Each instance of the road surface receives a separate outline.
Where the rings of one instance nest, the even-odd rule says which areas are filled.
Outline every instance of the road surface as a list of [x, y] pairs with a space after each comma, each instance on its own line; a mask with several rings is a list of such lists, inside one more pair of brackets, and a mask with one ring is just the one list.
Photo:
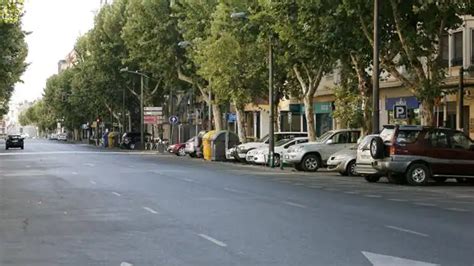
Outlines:
[[330, 173], [300, 173], [227, 163], [211, 163], [189, 158], [179, 158], [175, 156], [104, 150], [85, 145], [69, 144], [43, 140], [26, 140], [25, 150], [4, 150], [0, 150], [0, 265], [207, 265], [396, 265], [474, 265], [474, 187], [451, 184], [418, 188], [381, 183], [369, 184], [358, 178], [343, 177]]

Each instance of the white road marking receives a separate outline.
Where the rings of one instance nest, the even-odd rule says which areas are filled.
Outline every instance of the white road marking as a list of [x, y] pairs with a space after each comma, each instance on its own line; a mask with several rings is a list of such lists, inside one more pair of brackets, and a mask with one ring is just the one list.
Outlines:
[[322, 186], [311, 185], [308, 187], [318, 189], [322, 188]]
[[96, 182], [91, 180], [92, 181], [88, 181], [93, 185], [96, 185], [97, 183]]
[[31, 168], [31, 165], [27, 165], [24, 167], [28, 168]]
[[387, 227], [387, 228], [403, 232], [408, 233], [414, 234], [419, 236], [428, 237], [429, 237], [429, 235], [415, 231], [399, 227], [390, 225], [386, 225], [385, 227]]
[[143, 209], [153, 214], [158, 214], [158, 212], [148, 207], [143, 207]]
[[196, 183], [196, 181], [192, 179], [186, 178], [184, 178], [181, 180], [192, 183]]
[[288, 201], [284, 201], [283, 203], [287, 205], [301, 208], [307, 208], [307, 206], [300, 204]]
[[293, 185], [298, 186], [302, 186], [305, 184], [303, 183], [293, 183]]
[[78, 175], [78, 173], [77, 172], [73, 172], [70, 174], [74, 175]]
[[245, 192], [238, 190], [230, 188], [225, 187], [224, 190], [235, 193], [241, 194], [245, 194]]
[[468, 212], [468, 210], [460, 208], [445, 208], [445, 210], [453, 211], [462, 212]]
[[433, 207], [437, 205], [432, 203], [416, 202], [418, 203], [414, 203], [414, 205], [423, 206]]
[[197, 234], [201, 237], [221, 247], [225, 247], [228, 245], [223, 242], [209, 236], [204, 234]]
[[389, 201], [402, 202], [407, 202], [408, 200], [403, 199], [391, 198], [393, 199], [388, 199]]
[[119, 197], [121, 196], [121, 194], [116, 192], [113, 192], [111, 193]]
[[398, 257], [385, 255], [363, 251], [362, 250], [362, 254], [375, 266], [398, 266], [402, 265], [417, 266], [436, 266], [439, 264], [434, 264], [420, 261], [412, 260]]
[[380, 195], [368, 194], [363, 196], [366, 196], [364, 197], [373, 198], [379, 198], [383, 197]]
[[119, 265], [122, 266], [132, 266], [134, 265], [127, 262], [123, 262]]
[[343, 193], [348, 194], [358, 194], [358, 192], [354, 191], [346, 191]]
[[96, 165], [92, 163], [84, 163], [83, 165], [86, 166], [93, 167]]

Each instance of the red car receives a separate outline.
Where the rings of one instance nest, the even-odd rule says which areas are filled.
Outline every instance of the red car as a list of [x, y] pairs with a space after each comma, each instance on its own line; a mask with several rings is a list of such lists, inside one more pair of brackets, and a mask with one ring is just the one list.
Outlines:
[[177, 144], [173, 144], [168, 147], [168, 151], [178, 156], [184, 156], [186, 155], [185, 148], [186, 144], [184, 143], [179, 143]]

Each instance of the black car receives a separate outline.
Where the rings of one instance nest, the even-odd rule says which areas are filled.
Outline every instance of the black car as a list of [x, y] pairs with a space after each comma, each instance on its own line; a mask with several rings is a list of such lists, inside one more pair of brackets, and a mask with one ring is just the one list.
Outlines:
[[[133, 150], [140, 147], [141, 140], [140, 133], [141, 132], [127, 132], [123, 134], [121, 144], [120, 142], [120, 147], [124, 149], [129, 149]], [[148, 133], [144, 133], [145, 139], [152, 135]]]
[[6, 146], [5, 147], [7, 151], [10, 148], [19, 148], [24, 149], [24, 139], [19, 135], [8, 135], [6, 142]]

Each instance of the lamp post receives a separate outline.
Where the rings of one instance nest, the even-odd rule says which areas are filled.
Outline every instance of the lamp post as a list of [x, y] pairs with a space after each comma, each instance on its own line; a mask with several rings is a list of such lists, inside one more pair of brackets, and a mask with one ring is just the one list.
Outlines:
[[379, 72], [380, 74], [379, 67], [379, 41], [380, 43], [379, 36], [379, 0], [374, 0], [374, 16], [373, 20], [374, 26], [374, 32], [373, 59], [373, 104], [372, 133], [377, 134], [380, 128], [380, 121], [379, 98]]
[[[274, 101], [275, 95], [274, 97], [273, 80], [273, 43], [272, 34], [269, 34], [268, 41], [268, 70], [269, 78], [268, 82], [269, 100], [269, 107], [270, 111], [269, 118], [270, 121], [269, 126], [269, 154], [268, 163], [270, 167], [274, 168], [274, 145], [275, 141], [274, 136], [274, 116], [275, 110]], [[229, 15], [233, 19], [248, 19], [246, 12], [236, 12]]]
[[140, 141], [140, 147], [143, 151], [145, 146], [144, 133], [144, 102], [143, 98], [144, 82], [144, 77], [150, 78], [147, 75], [138, 71], [131, 71], [126, 67], [121, 69], [120, 68], [120, 72], [125, 72], [138, 75], [141, 77], [140, 82], [141, 83], [140, 90]]

